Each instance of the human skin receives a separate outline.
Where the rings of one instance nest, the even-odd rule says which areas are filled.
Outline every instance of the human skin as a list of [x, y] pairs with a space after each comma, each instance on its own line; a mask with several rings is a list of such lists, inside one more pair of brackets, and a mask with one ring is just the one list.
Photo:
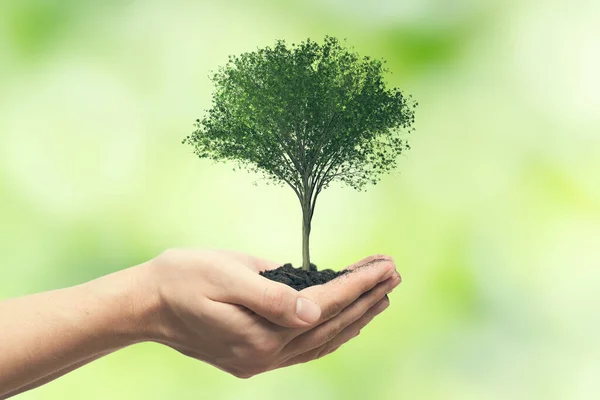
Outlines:
[[42, 385], [103, 356], [136, 343], [151, 341], [168, 346], [187, 356], [206, 362], [237, 377], [247, 378], [269, 370], [314, 360], [334, 351], [353, 337], [390, 303], [387, 296], [401, 281], [392, 259], [385, 256], [371, 256], [349, 267], [356, 270], [323, 285], [313, 286], [298, 292], [286, 285], [265, 279], [257, 273], [263, 270], [277, 268], [280, 264], [245, 254], [230, 251], [173, 249], [164, 252], [150, 261], [71, 287], [0, 301], [0, 399], [4, 399]]

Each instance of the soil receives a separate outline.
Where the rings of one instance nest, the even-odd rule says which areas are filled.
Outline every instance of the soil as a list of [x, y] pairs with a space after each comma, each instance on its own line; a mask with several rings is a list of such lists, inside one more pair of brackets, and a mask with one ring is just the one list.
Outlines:
[[263, 271], [259, 274], [271, 280], [283, 283], [299, 291], [308, 287], [316, 285], [323, 284], [352, 271], [348, 270], [334, 271], [330, 269], [318, 270], [314, 264], [310, 263], [310, 270], [306, 271], [301, 268], [294, 268], [290, 262], [280, 267], [272, 270]]

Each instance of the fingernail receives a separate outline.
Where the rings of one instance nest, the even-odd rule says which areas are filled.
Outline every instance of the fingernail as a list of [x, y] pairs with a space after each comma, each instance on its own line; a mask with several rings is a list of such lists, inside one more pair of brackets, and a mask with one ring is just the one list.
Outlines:
[[385, 298], [388, 301], [384, 301], [382, 300], [377, 309], [375, 313], [375, 315], [377, 315], [379, 314], [389, 307], [390, 304], [389, 299], [386, 294]]
[[390, 284], [387, 292], [385, 293], [387, 294], [391, 293], [401, 282], [401, 277], [400, 279], [398, 274], [398, 278], [394, 278], [394, 279], [391, 284]]
[[384, 279], [388, 279], [393, 277], [394, 276], [398, 274], [396, 269], [395, 266], [391, 265], [393, 266], [388, 270], [384, 276]]
[[296, 314], [298, 318], [306, 322], [311, 324], [315, 322], [320, 318], [321, 314], [321, 310], [319, 306], [313, 302], [307, 299], [303, 298], [298, 298], [296, 308]]

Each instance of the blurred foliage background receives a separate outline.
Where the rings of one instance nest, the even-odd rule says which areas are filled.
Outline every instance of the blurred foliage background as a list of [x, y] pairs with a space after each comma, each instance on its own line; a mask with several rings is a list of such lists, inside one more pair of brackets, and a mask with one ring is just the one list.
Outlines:
[[271, 44], [276, 40], [322, 39], [325, 34], [345, 38], [361, 54], [388, 59], [389, 83], [413, 95], [420, 103], [411, 151], [402, 156], [397, 172], [363, 194], [334, 186], [322, 194], [313, 220], [312, 255], [318, 266], [338, 269], [372, 253], [393, 255], [405, 281], [391, 297], [392, 306], [341, 351], [316, 362], [239, 380], [157, 344], [140, 344], [111, 355], [18, 398], [27, 399], [279, 399], [589, 399], [598, 398], [600, 303], [600, 56], [600, 2], [589, 0], [514, 1], [374, 0], [143, 1], [5, 0], [0, 5], [0, 299], [72, 285], [145, 261], [169, 247], [232, 248], [284, 262], [300, 263], [301, 210], [290, 188], [251, 185], [257, 177], [197, 159], [181, 141], [209, 105], [212, 88], [207, 76], [231, 55]]

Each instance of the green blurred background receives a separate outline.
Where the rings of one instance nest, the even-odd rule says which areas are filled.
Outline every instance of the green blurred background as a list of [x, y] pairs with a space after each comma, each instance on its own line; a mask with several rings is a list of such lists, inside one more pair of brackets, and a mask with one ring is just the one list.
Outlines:
[[147, 1], [3, 0], [0, 5], [0, 299], [77, 284], [144, 261], [171, 247], [232, 248], [283, 262], [300, 263], [301, 219], [298, 202], [291, 189], [252, 184], [258, 177], [196, 159], [190, 148], [180, 143], [209, 104], [212, 87], [207, 75], [231, 55], [285, 40], [322, 39], [325, 34], [345, 38], [362, 54], [388, 59], [389, 83], [413, 95], [420, 103], [411, 151], [401, 157], [398, 171], [363, 193], [335, 186], [322, 193], [313, 224], [312, 257], [319, 266], [339, 269], [374, 252], [393, 256], [405, 281], [391, 297], [392, 306], [341, 351], [318, 361], [241, 381], [154, 343], [137, 345], [106, 357], [49, 384], [18, 397], [24, 399], [509, 399], [590, 399], [599, 397], [600, 259], [600, 3], [596, 1], [356, 0], [250, 1]]

